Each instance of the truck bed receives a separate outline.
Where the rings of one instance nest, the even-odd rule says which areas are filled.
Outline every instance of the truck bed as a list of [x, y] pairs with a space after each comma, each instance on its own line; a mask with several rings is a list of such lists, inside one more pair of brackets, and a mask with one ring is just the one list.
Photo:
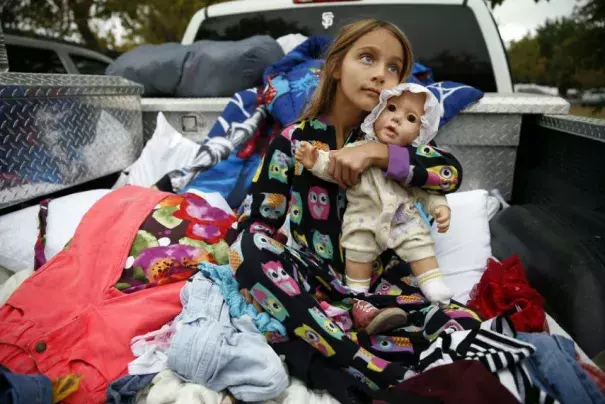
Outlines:
[[[461, 161], [464, 171], [462, 190], [477, 189], [498, 189], [509, 200], [512, 196], [515, 163], [523, 116], [535, 116], [549, 114], [568, 114], [569, 104], [563, 98], [529, 94], [487, 93], [480, 101], [466, 109], [458, 116], [441, 128], [435, 140], [440, 146], [452, 151]], [[143, 136], [146, 141], [152, 136], [158, 112], [162, 112], [173, 127], [194, 141], [201, 143], [222, 111], [231, 99], [224, 98], [182, 99], [160, 98], [142, 98], [141, 105], [143, 116]]]

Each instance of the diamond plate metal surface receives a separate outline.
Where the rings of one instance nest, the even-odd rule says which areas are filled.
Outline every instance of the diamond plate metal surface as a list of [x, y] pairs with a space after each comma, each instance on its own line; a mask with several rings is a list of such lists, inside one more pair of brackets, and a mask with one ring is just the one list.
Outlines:
[[0, 99], [27, 97], [51, 97], [97, 95], [141, 95], [143, 91], [143, 86], [129, 81], [121, 77], [114, 76], [92, 75], [43, 74], [17, 73], [0, 73]]
[[435, 139], [438, 144], [463, 145], [506, 146], [517, 146], [519, 142], [522, 118], [521, 115], [511, 114], [461, 114], [444, 125], [439, 131]]
[[[4, 207], [53, 192], [122, 170], [135, 161], [142, 148], [142, 118], [140, 108], [140, 86], [125, 81], [125, 88], [114, 85], [124, 82], [111, 77], [97, 76], [90, 82], [79, 76], [64, 75], [50, 83], [61, 83], [70, 88], [57, 88], [39, 81], [40, 74], [28, 79], [25, 74], [0, 74], [0, 194], [0, 209]], [[101, 86], [106, 82], [110, 88], [85, 87], [86, 82]], [[20, 93], [28, 96], [15, 97], [15, 91], [6, 91], [9, 88], [19, 88]], [[21, 83], [37, 83], [32, 88]], [[73, 78], [73, 87], [69, 84]]]
[[501, 192], [504, 198], [508, 200], [512, 197], [513, 181], [517, 149], [513, 147], [468, 146], [464, 146], [440, 144], [443, 148], [452, 152], [460, 162], [463, 168], [463, 178], [462, 185], [460, 190], [484, 189], [489, 190], [496, 188]]
[[153, 112], [143, 112], [142, 115], [143, 140], [145, 144], [150, 140], [156, 128], [157, 122], [157, 113]]
[[189, 112], [193, 111], [202, 112], [214, 112], [221, 113], [232, 98], [226, 97], [223, 98], [143, 98], [141, 101], [141, 108], [143, 112]]
[[548, 116], [543, 116], [538, 119], [538, 125], [543, 127], [552, 129], [574, 135], [580, 136], [599, 141], [605, 142], [605, 120], [603, 119], [589, 118], [577, 116], [566, 116], [546, 115]]
[[568, 114], [571, 105], [567, 101], [560, 97], [541, 95], [518, 93], [486, 93], [483, 98], [476, 103], [465, 109], [462, 113], [484, 113], [525, 114]]

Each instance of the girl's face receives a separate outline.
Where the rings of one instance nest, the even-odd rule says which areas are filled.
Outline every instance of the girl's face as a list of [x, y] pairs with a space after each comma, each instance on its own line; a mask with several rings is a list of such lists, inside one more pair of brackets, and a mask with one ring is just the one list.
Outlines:
[[390, 89], [399, 83], [404, 64], [402, 47], [398, 39], [386, 29], [380, 28], [365, 35], [356, 41], [345, 55], [341, 66], [334, 76], [338, 81], [337, 91], [342, 92], [346, 99], [362, 111], [369, 112], [378, 104], [378, 96], [383, 89]]
[[410, 145], [420, 134], [421, 118], [424, 114], [424, 106], [426, 94], [422, 93], [413, 93], [405, 90], [400, 97], [392, 97], [388, 100], [385, 108], [376, 120], [374, 124], [374, 132], [378, 138], [383, 143], [404, 146]]

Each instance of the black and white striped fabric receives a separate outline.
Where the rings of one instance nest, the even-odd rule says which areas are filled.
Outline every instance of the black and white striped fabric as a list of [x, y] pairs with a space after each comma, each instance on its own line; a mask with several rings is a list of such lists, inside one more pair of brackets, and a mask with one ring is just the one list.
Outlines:
[[487, 367], [514, 396], [522, 403], [543, 403], [548, 404], [557, 402], [533, 384], [523, 360], [532, 355], [536, 349], [533, 345], [514, 339], [515, 331], [507, 318], [497, 317], [482, 323], [481, 329], [462, 331], [447, 331], [434, 341], [428, 349], [421, 353], [418, 369], [422, 372], [438, 366], [449, 364], [459, 360], [477, 360]]

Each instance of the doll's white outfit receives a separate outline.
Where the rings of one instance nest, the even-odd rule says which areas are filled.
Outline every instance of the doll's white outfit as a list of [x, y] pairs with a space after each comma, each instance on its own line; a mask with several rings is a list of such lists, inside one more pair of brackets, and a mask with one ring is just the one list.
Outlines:
[[[436, 207], [442, 205], [447, 206], [447, 199], [442, 195], [429, 193], [422, 189], [413, 187], [404, 187], [399, 183], [386, 177], [381, 169], [372, 166], [361, 175], [359, 183], [347, 190], [347, 206], [343, 219], [343, 228], [341, 244], [345, 250], [346, 258], [352, 261], [364, 263], [372, 262], [386, 249], [393, 249], [400, 258], [408, 262], [416, 261], [435, 256], [434, 241], [430, 234], [430, 229], [418, 211], [415, 202], [420, 202], [426, 212], [433, 214]], [[386, 90], [381, 93], [377, 107], [368, 115], [361, 126], [366, 139], [345, 145], [345, 147], [353, 147], [372, 142], [379, 142], [373, 130], [374, 122], [383, 111], [389, 98], [400, 95], [405, 91], [426, 93], [425, 115], [421, 117], [421, 127], [419, 136], [412, 145], [428, 144], [436, 134], [441, 114], [441, 107], [435, 96], [425, 87], [410, 83], [403, 83], [391, 90]], [[328, 181], [334, 181], [328, 173], [329, 163], [329, 153], [318, 149], [318, 157], [311, 171], [316, 176]]]

